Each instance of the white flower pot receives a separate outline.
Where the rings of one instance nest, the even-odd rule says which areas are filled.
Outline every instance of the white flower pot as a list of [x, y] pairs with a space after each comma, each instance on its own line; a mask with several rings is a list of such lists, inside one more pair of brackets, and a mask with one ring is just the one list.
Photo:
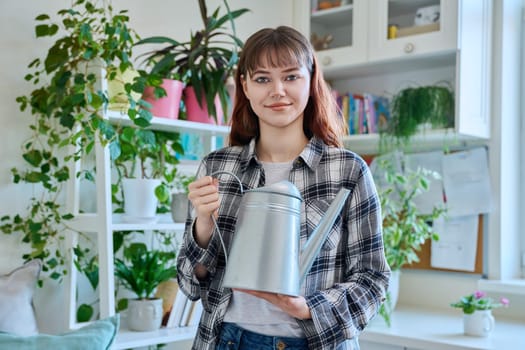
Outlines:
[[390, 306], [392, 311], [395, 309], [398, 300], [400, 284], [400, 270], [393, 270], [395, 271], [391, 271], [391, 275], [387, 292], [389, 293]]
[[467, 335], [481, 337], [487, 337], [492, 331], [494, 329], [495, 321], [491, 310], [477, 310], [471, 314], [464, 314], [463, 318], [464, 330], [464, 334]]
[[128, 302], [127, 321], [129, 329], [133, 331], [151, 331], [160, 329], [163, 315], [162, 299], [158, 298], [159, 299], [130, 299]]
[[161, 179], [126, 179], [122, 179], [124, 202], [124, 221], [131, 222], [149, 223], [156, 221], [156, 212], [158, 201], [157, 197], [155, 195], [155, 188], [161, 184]]

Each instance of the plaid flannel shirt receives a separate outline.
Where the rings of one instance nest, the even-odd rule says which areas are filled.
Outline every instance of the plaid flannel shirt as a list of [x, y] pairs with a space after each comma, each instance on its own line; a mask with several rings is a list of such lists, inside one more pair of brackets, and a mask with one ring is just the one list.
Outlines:
[[[301, 230], [300, 243], [302, 247], [342, 187], [351, 191], [344, 208], [330, 232], [305, 280], [306, 300], [311, 312], [312, 318], [308, 320], [296, 320], [305, 332], [310, 349], [351, 349], [351, 343], [357, 344], [357, 337], [371, 319], [376, 315], [385, 295], [390, 273], [383, 251], [380, 203], [369, 168], [359, 156], [349, 150], [328, 146], [314, 136], [293, 164], [289, 179], [299, 190], [303, 198], [301, 214]], [[204, 308], [193, 347], [197, 350], [210, 350], [215, 349], [224, 316], [232, 293], [231, 289], [221, 287], [225, 269], [225, 257], [218, 232], [214, 232], [207, 248], [201, 249], [193, 238], [193, 214], [187, 219], [184, 237], [178, 257], [178, 279], [180, 287], [192, 301], [201, 298]], [[255, 153], [255, 139], [249, 145], [228, 147], [212, 152], [203, 159], [197, 173], [198, 177], [221, 171], [232, 172], [241, 180], [244, 190], [265, 186], [264, 170]], [[226, 247], [230, 249], [242, 195], [238, 181], [233, 176], [219, 175], [220, 205], [217, 222]], [[209, 272], [206, 280], [198, 280], [194, 274], [194, 266], [198, 263], [203, 264]]]

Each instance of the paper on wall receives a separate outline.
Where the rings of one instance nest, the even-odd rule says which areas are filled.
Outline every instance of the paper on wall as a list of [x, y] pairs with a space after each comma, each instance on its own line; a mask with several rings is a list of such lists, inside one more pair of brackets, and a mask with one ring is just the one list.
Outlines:
[[431, 246], [431, 266], [435, 268], [440, 268], [464, 271], [474, 271], [477, 249], [478, 227], [479, 219], [477, 215], [471, 215], [469, 216], [447, 218], [439, 218], [433, 222], [433, 228], [439, 235], [439, 241], [432, 241]]
[[443, 184], [445, 192], [448, 212], [448, 217], [457, 216], [476, 215], [489, 212], [491, 207], [490, 182], [487, 151], [482, 147], [470, 150], [448, 154], [443, 157]]

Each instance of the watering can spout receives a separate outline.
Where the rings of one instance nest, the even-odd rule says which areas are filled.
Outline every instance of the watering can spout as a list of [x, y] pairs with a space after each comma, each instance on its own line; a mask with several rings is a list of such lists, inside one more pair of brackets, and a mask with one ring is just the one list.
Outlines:
[[336, 196], [325, 215], [319, 224], [314, 230], [302, 250], [300, 256], [299, 273], [301, 286], [307, 274], [311, 268], [315, 259], [319, 253], [321, 248], [329, 233], [331, 228], [342, 209], [347, 198], [350, 192], [348, 189], [342, 188]]

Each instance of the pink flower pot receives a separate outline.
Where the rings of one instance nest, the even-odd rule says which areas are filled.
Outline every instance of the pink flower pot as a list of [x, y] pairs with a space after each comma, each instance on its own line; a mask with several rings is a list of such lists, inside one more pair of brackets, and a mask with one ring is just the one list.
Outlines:
[[196, 94], [193, 87], [186, 87], [184, 90], [184, 101], [186, 106], [187, 120], [197, 122], [213, 124], [217, 124], [221, 125], [223, 120], [223, 113], [221, 104], [218, 96], [216, 96], [215, 101], [215, 107], [217, 112], [217, 116], [218, 124], [214, 117], [208, 113], [208, 110], [206, 105], [204, 95], [203, 98], [203, 107], [200, 106], [197, 99]]
[[143, 99], [152, 105], [150, 111], [155, 117], [163, 117], [171, 119], [178, 119], [181, 98], [184, 87], [183, 82], [169, 79], [163, 79], [162, 87], [166, 90], [167, 96], [157, 99], [154, 95], [154, 89], [151, 87], [146, 87], [144, 93]]

